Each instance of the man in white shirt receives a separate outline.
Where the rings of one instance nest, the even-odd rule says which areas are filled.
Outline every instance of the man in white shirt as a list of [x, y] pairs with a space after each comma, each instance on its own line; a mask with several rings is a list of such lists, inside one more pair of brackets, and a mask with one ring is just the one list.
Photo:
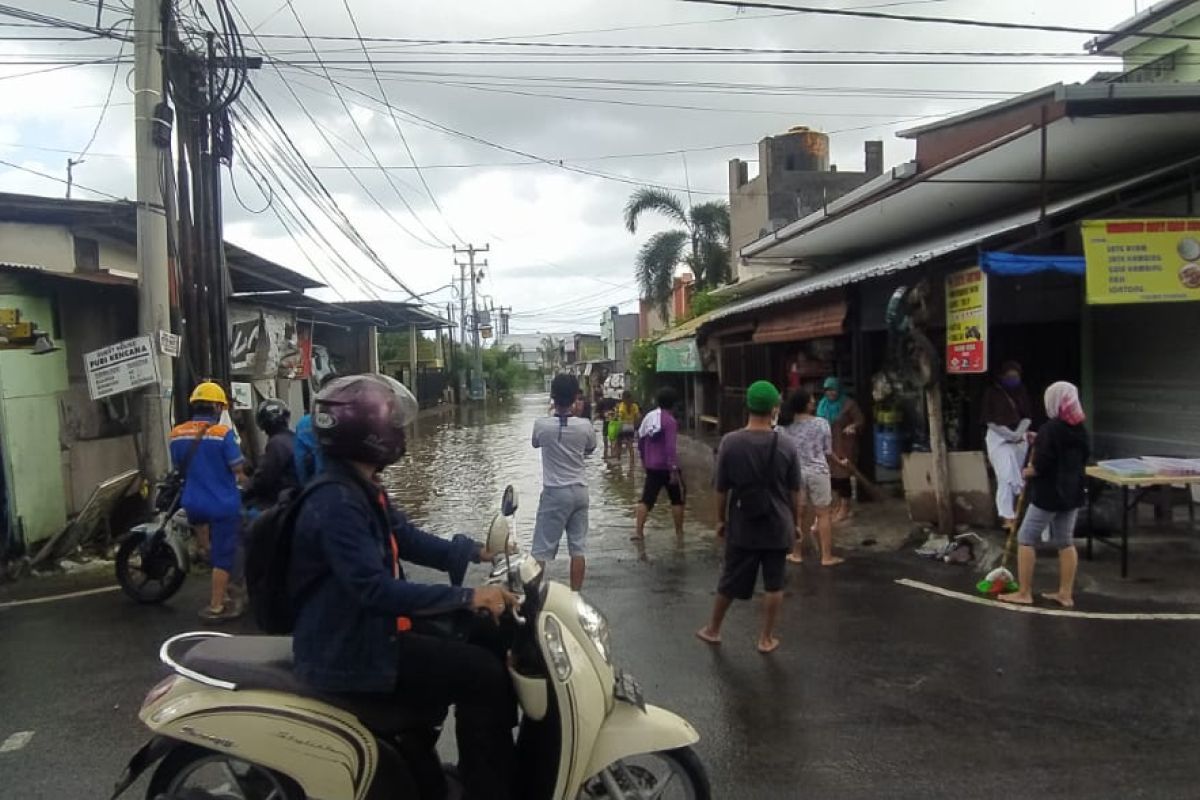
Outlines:
[[579, 591], [584, 579], [589, 499], [584, 457], [595, 451], [596, 444], [595, 432], [590, 422], [572, 414], [578, 391], [578, 381], [573, 375], [555, 376], [550, 387], [555, 415], [535, 420], [532, 437], [533, 447], [541, 449], [543, 476], [543, 489], [540, 499], [533, 537], [532, 555], [542, 565], [556, 557], [563, 533], [567, 534], [570, 559], [570, 583], [572, 590]]

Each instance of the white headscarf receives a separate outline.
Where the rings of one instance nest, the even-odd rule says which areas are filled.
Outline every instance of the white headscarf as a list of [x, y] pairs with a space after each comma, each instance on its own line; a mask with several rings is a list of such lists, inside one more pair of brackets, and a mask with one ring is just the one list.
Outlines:
[[1068, 382], [1060, 381], [1049, 386], [1045, 391], [1044, 402], [1047, 414], [1052, 418], [1060, 419], [1071, 425], [1079, 425], [1085, 421], [1085, 415], [1080, 402], [1077, 387]]

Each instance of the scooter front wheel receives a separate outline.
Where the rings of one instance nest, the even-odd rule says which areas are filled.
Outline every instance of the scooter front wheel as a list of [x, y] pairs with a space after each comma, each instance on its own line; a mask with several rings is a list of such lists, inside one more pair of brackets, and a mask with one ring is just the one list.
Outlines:
[[711, 790], [706, 770], [696, 753], [689, 747], [651, 753], [619, 760], [586, 782], [579, 795], [579, 800], [602, 798], [613, 800], [650, 797], [656, 800], [711, 800]]
[[116, 577], [126, 595], [140, 604], [155, 604], [164, 602], [178, 592], [186, 577], [186, 573], [173, 548], [162, 539], [145, 548], [141, 536], [131, 535], [122, 542], [116, 554]]
[[161, 763], [152, 776], [145, 800], [190, 800], [194, 798], [212, 798], [222, 800], [306, 800], [306, 795], [296, 783], [286, 776], [272, 770], [233, 758], [227, 754], [192, 746], [181, 746], [172, 751]]

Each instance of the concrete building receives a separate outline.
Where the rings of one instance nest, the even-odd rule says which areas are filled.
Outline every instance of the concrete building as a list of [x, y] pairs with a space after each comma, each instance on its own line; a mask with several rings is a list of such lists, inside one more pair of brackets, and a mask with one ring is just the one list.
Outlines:
[[1132, 83], [1188, 83], [1200, 81], [1200, 39], [1150, 38], [1142, 34], [1174, 34], [1186, 37], [1200, 37], [1200, 0], [1165, 0], [1152, 5], [1113, 28], [1112, 32], [1088, 42], [1087, 48], [1092, 54], [1119, 57], [1123, 60], [1124, 72], [1114, 76], [1102, 76], [1109, 82]]
[[758, 175], [749, 179], [749, 164], [739, 159], [729, 161], [732, 273], [739, 282], [759, 276], [767, 270], [741, 263], [737, 252], [744, 246], [776, 230], [821, 208], [880, 175], [883, 170], [883, 145], [881, 141], [865, 142], [865, 167], [863, 172], [842, 171], [830, 163], [828, 135], [798, 125], [781, 135], [767, 137], [759, 142]]
[[604, 358], [613, 364], [612, 373], [622, 374], [628, 371], [630, 353], [640, 334], [640, 315], [636, 313], [630, 314], [621, 314], [618, 308], [614, 306], [605, 311], [601, 320], [601, 337], [604, 341], [605, 352]]
[[[138, 468], [141, 431], [139, 403], [126, 392], [92, 401], [84, 354], [138, 336], [135, 204], [127, 201], [100, 202], [0, 193], [0, 562], [61, 532], [67, 521], [83, 511], [97, 485]], [[252, 404], [267, 396], [283, 398], [298, 410], [308, 398], [308, 375], [332, 367], [343, 374], [377, 369], [376, 329], [440, 323], [428, 315], [413, 315], [400, 303], [330, 305], [303, 293], [322, 284], [227, 242], [226, 255], [234, 297], [229, 304], [233, 382], [247, 384]], [[251, 412], [234, 412], [248, 453], [258, 452]], [[190, 387], [175, 386], [176, 397]]]

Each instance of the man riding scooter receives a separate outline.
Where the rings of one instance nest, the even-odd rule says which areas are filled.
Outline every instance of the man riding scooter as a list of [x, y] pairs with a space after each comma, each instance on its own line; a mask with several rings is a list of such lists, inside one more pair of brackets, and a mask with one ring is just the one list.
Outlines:
[[277, 399], [268, 399], [260, 403], [255, 415], [256, 423], [268, 438], [264, 453], [251, 477], [246, 499], [257, 508], [266, 508], [275, 504], [284, 490], [298, 486], [298, 480], [294, 458], [295, 437], [290, 428], [291, 411], [285, 403]]
[[[456, 706], [461, 775], [468, 798], [510, 798], [516, 705], [496, 625], [469, 612], [485, 612], [498, 618], [516, 598], [500, 587], [462, 588], [460, 584], [469, 563], [490, 560], [492, 554], [465, 536], [444, 539], [418, 529], [391, 505], [377, 478], [381, 470], [399, 460], [406, 453], [405, 428], [416, 415], [417, 401], [400, 383], [381, 375], [339, 377], [323, 389], [316, 399], [313, 425], [324, 460], [325, 483], [311, 490], [296, 521], [288, 582], [296, 613], [293, 641], [294, 670], [299, 679], [324, 692], [392, 693], [425, 705]], [[401, 559], [447, 572], [454, 586], [407, 581]], [[457, 635], [436, 632], [455, 627]]]

